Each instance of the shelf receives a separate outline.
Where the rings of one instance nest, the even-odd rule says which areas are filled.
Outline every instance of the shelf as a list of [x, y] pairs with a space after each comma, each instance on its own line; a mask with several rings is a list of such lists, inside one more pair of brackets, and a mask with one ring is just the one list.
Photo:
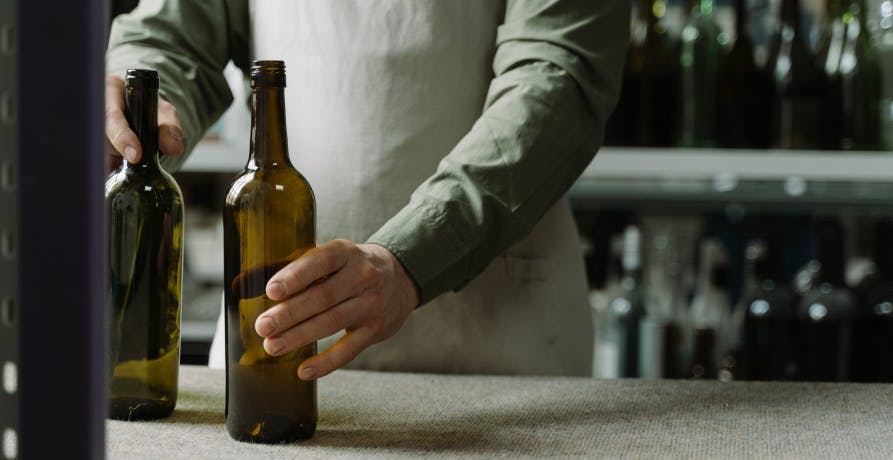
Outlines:
[[603, 148], [572, 188], [570, 195], [577, 207], [648, 204], [655, 206], [688, 205], [704, 206], [715, 205], [775, 206], [808, 208], [845, 205], [857, 207], [879, 207], [893, 205], [893, 152], [841, 152], [768, 150], [762, 151], [716, 149], [648, 149], [616, 148]]
[[[893, 152], [845, 152], [770, 150], [766, 151], [716, 149], [650, 148], [605, 147], [601, 150], [570, 191], [571, 198], [577, 207], [603, 207], [607, 205], [718, 205], [737, 204], [751, 206], [791, 206], [807, 208], [846, 205], [865, 207], [893, 206]], [[248, 143], [246, 139], [242, 141], [207, 141], [200, 143], [182, 168], [186, 172], [239, 172], [247, 159]]]

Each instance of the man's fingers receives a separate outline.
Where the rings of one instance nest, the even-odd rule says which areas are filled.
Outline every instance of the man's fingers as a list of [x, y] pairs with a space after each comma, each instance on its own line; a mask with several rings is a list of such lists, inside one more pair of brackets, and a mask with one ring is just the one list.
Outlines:
[[134, 163], [138, 162], [141, 156], [140, 144], [136, 136], [131, 130], [124, 114], [124, 82], [121, 78], [109, 75], [106, 79], [106, 102], [105, 115], [106, 135], [108, 140], [117, 152], [125, 157], [129, 162]]
[[301, 347], [330, 336], [344, 329], [348, 329], [354, 324], [363, 310], [361, 306], [365, 303], [362, 298], [352, 298], [340, 304], [306, 320], [280, 334], [266, 338], [263, 345], [268, 354], [275, 356], [282, 355]]
[[334, 274], [315, 283], [260, 315], [255, 324], [255, 330], [262, 337], [267, 337], [281, 333], [307, 319], [362, 293], [369, 286], [377, 282], [376, 274], [367, 274], [371, 271], [375, 271], [374, 267], [364, 264], [349, 264]]
[[298, 375], [302, 380], [314, 380], [325, 376], [349, 363], [361, 352], [373, 343], [374, 331], [370, 328], [362, 327], [348, 332], [334, 344], [322, 353], [307, 359], [299, 366]]
[[163, 154], [170, 156], [174, 156], [181, 155], [184, 151], [183, 133], [181, 127], [179, 115], [173, 105], [163, 99], [159, 99], [158, 108], [159, 138], [159, 147]]
[[335, 240], [310, 250], [289, 264], [270, 278], [266, 286], [266, 295], [273, 300], [282, 300], [305, 289], [313, 283], [335, 272], [344, 266], [349, 258], [352, 245], [344, 240]]

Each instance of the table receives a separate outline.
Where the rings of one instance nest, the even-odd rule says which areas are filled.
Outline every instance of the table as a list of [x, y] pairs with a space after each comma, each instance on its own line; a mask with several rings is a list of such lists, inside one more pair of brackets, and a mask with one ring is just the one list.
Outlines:
[[404, 457], [449, 458], [696, 458], [761, 457], [784, 458], [893, 458], [893, 385], [771, 382], [605, 380], [559, 377], [457, 376], [341, 370], [319, 381], [319, 422], [316, 436], [305, 442], [281, 445], [264, 445], [235, 442], [224, 428], [224, 371], [185, 365], [181, 370], [178, 407], [170, 418], [151, 422], [107, 421], [108, 459], [154, 459], [400, 458]]

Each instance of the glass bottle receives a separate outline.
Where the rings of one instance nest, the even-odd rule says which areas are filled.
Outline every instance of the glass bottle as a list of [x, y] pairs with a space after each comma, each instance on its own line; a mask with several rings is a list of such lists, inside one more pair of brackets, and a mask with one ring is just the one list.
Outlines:
[[722, 353], [719, 334], [730, 315], [731, 306], [728, 291], [728, 265], [726, 253], [717, 239], [707, 238], [702, 243], [700, 253], [701, 265], [698, 286], [692, 301], [691, 318], [693, 328], [692, 359], [689, 376], [693, 378], [716, 379], [718, 366]]
[[646, 0], [640, 3], [640, 9], [648, 14], [643, 43], [643, 60], [638, 94], [636, 143], [643, 146], [660, 147], [668, 147], [676, 144], [678, 135], [678, 123], [676, 115], [680, 99], [679, 87], [680, 83], [679, 42], [672, 36], [667, 19], [668, 6], [666, 0], [652, 0], [649, 4]]
[[791, 378], [791, 366], [789, 365], [791, 329], [795, 315], [796, 296], [784, 277], [781, 235], [770, 229], [764, 233], [763, 240], [756, 244], [749, 245], [746, 252], [747, 261], [752, 271], [749, 276], [752, 280], [745, 292], [742, 304], [744, 316], [742, 353], [743, 365], [747, 378], [753, 380], [785, 380]]
[[850, 18], [844, 7], [843, 0], [827, 0], [825, 9], [826, 23], [819, 40], [816, 62], [823, 68], [825, 79], [824, 100], [822, 108], [822, 148], [836, 150], [841, 148], [842, 94], [842, 85], [840, 67], [847, 27]]
[[714, 15], [714, 0], [698, 0], [681, 32], [681, 44], [680, 63], [682, 71], [681, 76], [681, 132], [679, 145], [689, 147], [717, 147], [719, 138], [719, 115], [720, 77], [724, 67], [724, 47], [728, 40], [726, 35], [721, 31]]
[[110, 377], [109, 418], [124, 420], [138, 420], [162, 418], [171, 414], [176, 404], [180, 347], [180, 331], [183, 231], [184, 214], [182, 193], [174, 179], [162, 169], [158, 156], [158, 74], [154, 70], [132, 69], [127, 71], [125, 81], [125, 115], [141, 146], [142, 156], [136, 165], [125, 161], [107, 179], [105, 185], [108, 232], [108, 302], [110, 337], [109, 352]]
[[250, 155], [245, 168], [236, 178], [226, 196], [224, 208], [225, 307], [227, 367], [226, 426], [233, 439], [251, 442], [276, 443], [308, 438], [315, 432], [317, 418], [316, 381], [301, 381], [297, 374], [299, 363], [316, 353], [316, 343], [310, 344], [284, 355], [273, 357], [264, 352], [263, 339], [255, 333], [255, 321], [260, 314], [276, 304], [265, 295], [266, 284], [272, 275], [315, 245], [315, 198], [308, 182], [294, 168], [289, 159], [285, 117], [285, 67], [283, 61], [255, 61], [250, 70], [252, 119]]
[[849, 377], [849, 360], [851, 355], [853, 338], [853, 325], [857, 315], [854, 293], [845, 285], [844, 274], [845, 265], [843, 231], [840, 221], [833, 218], [821, 218], [816, 225], [816, 244], [815, 249], [820, 268], [815, 284], [802, 298], [798, 307], [797, 316], [799, 343], [799, 351], [796, 365], [798, 379], [809, 381], [847, 381]]
[[841, 136], [840, 149], [874, 150], [880, 146], [880, 123], [881, 73], [878, 53], [866, 24], [865, 0], [854, 0], [849, 3], [846, 33], [839, 68], [841, 83]]
[[631, 37], [626, 57], [619, 99], [605, 126], [605, 145], [611, 145], [628, 146], [635, 145], [636, 115], [638, 104], [638, 94], [644, 57], [643, 41], [645, 28], [647, 24], [647, 8], [643, 10], [641, 3], [650, 3], [650, 0], [640, 0], [639, 4], [633, 4], [633, 22], [631, 26]]
[[802, 30], [800, 0], [782, 0], [780, 25], [773, 39], [767, 63], [773, 79], [775, 91], [775, 100], [773, 112], [772, 146], [776, 148], [795, 149], [818, 149], [821, 145], [822, 117], [821, 113], [824, 78], [811, 53], [807, 41], [806, 33]]
[[755, 47], [751, 32], [747, 4], [746, 0], [735, 0], [736, 26], [736, 39], [727, 57], [720, 82], [720, 128], [722, 145], [729, 148], [740, 148], [763, 149], [769, 147], [771, 108], [772, 84], [766, 73], [759, 68], [755, 59]]
[[880, 109], [879, 107], [881, 121], [880, 126], [882, 149], [893, 150], [893, 0], [881, 0], [878, 8], [879, 16], [879, 35], [878, 46], [879, 62], [881, 63], [882, 83]]
[[[609, 373], [621, 378], [639, 377], [639, 331], [641, 319], [645, 314], [641, 282], [641, 236], [637, 226], [628, 226], [623, 233], [621, 260], [622, 274], [617, 283], [608, 294], [600, 325], [605, 335], [599, 334], [603, 349], [614, 350], [615, 358], [599, 365], [603, 366], [614, 365], [616, 370]], [[607, 356], [606, 352], [599, 356]]]
[[886, 218], [877, 222], [874, 230], [874, 253], [872, 257], [876, 267], [875, 272], [864, 280], [856, 289], [861, 313], [858, 318], [853, 351], [851, 358], [852, 380], [864, 382], [893, 382], [893, 247], [886, 243], [893, 231], [893, 220]]

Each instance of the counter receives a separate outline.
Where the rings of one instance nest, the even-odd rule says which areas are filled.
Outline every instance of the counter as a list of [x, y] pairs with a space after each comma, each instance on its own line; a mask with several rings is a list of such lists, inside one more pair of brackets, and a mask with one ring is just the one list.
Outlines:
[[594, 457], [719, 458], [737, 457], [810, 458], [893, 458], [893, 384], [832, 384], [623, 380], [615, 381], [575, 378], [460, 376], [340, 371], [319, 381], [319, 428], [312, 440], [286, 445], [258, 445], [232, 441], [224, 427], [224, 371], [185, 365], [181, 370], [179, 403], [172, 417], [158, 422], [107, 422], [108, 459], [213, 459], [461, 457], [498, 458]]

